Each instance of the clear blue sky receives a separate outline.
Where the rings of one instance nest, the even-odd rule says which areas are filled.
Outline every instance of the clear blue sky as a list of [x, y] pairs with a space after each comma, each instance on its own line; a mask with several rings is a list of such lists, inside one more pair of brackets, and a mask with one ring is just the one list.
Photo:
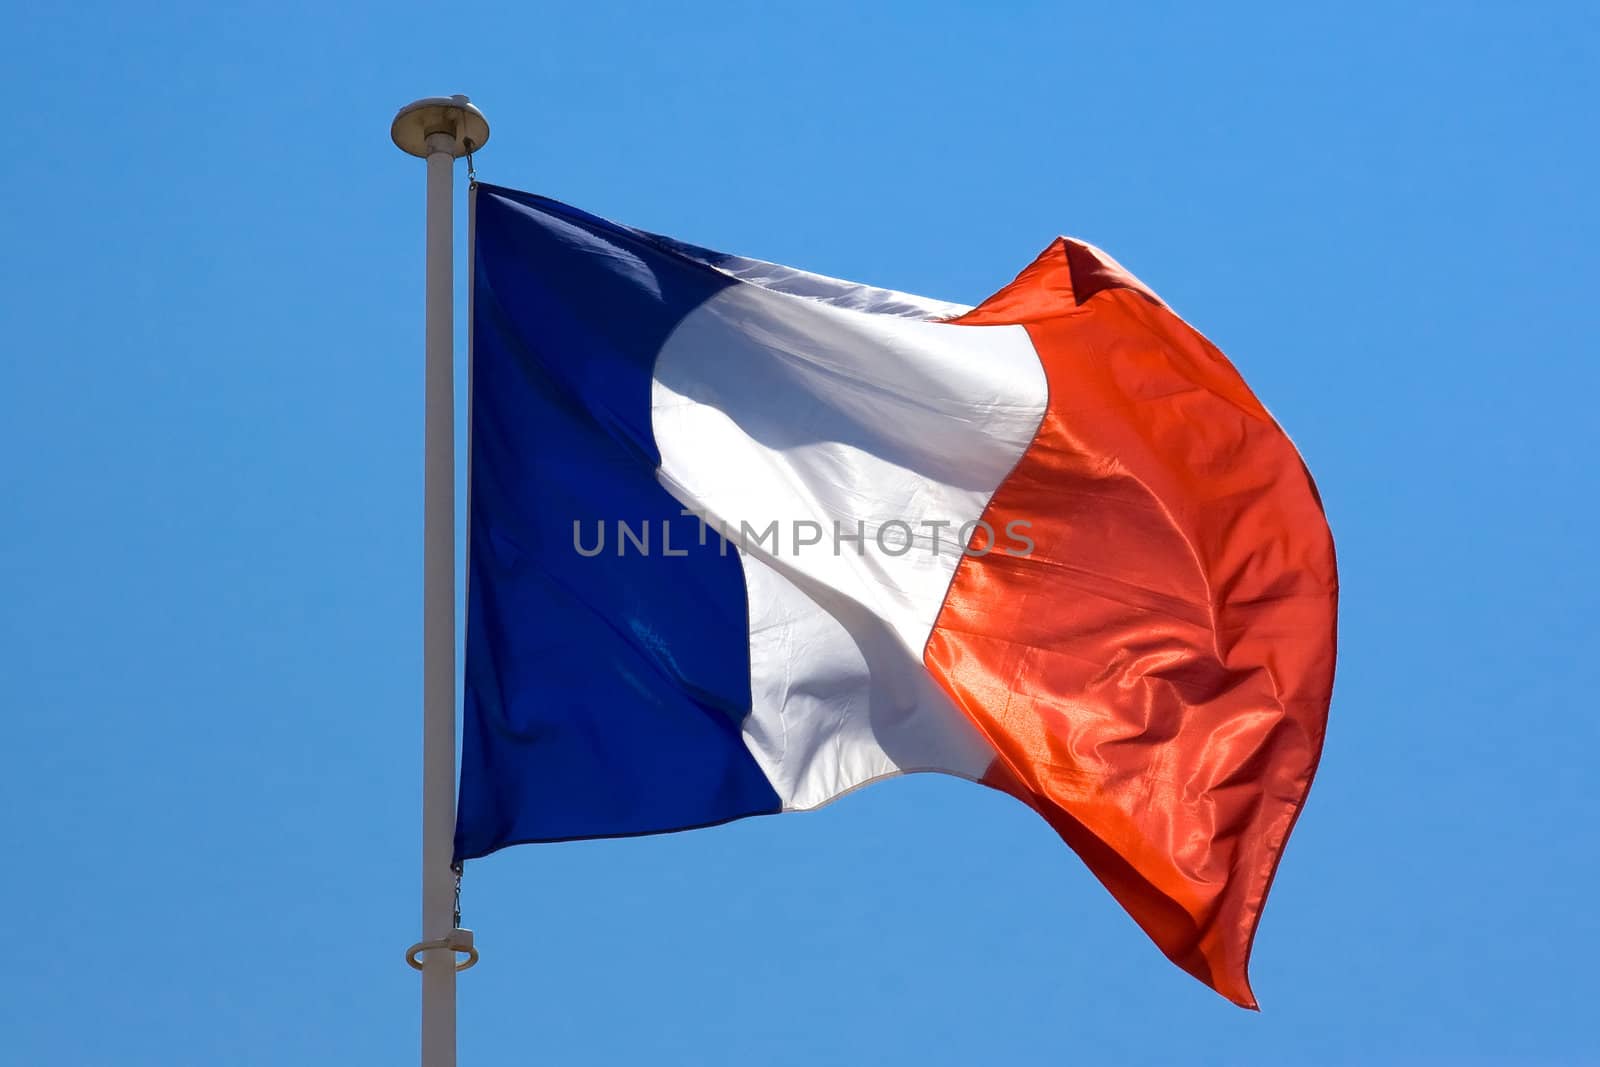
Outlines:
[[1253, 974], [1264, 1014], [1236, 1010], [1166, 962], [1039, 818], [1001, 795], [930, 775], [875, 786], [821, 812], [654, 839], [515, 848], [469, 867], [465, 906], [485, 958], [460, 984], [463, 1065], [1597, 1061], [1596, 594], [1597, 91], [1600, 26], [1591, 4], [1231, 5], [681, 4], [483, 3], [460, 5], [18, 5], [8, 8], [0, 275], [0, 846], [0, 1060], [28, 1065], [413, 1063], [419, 983], [400, 958], [418, 926], [422, 168], [387, 142], [393, 110], [422, 94], [470, 92], [495, 125], [481, 175], [705, 245], [952, 300], [979, 301], [1063, 232], [1106, 247], [1228, 352], [1298, 443], [1320, 484], [1339, 548], [1343, 589], [1340, 664], [1325, 760], [1261, 926]]

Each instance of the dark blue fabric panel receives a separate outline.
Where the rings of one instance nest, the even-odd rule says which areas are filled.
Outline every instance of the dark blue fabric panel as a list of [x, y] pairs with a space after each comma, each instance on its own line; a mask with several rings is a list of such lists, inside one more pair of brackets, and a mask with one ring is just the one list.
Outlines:
[[[464, 861], [513, 843], [654, 833], [779, 811], [779, 799], [742, 742], [740, 724], [750, 705], [746, 590], [737, 553], [722, 554], [714, 536], [702, 547], [678, 504], [654, 479], [659, 457], [651, 432], [650, 392], [653, 365], [661, 344], [685, 314], [731, 282], [725, 276], [647, 236], [538, 197], [482, 184], [476, 190], [469, 571], [464, 726], [455, 857]], [[676, 556], [617, 551], [616, 521], [649, 525], [656, 549], [662, 522], [673, 521]], [[574, 547], [574, 521], [581, 524], [584, 548], [594, 547], [599, 522], [606, 526], [606, 550], [586, 559]]]

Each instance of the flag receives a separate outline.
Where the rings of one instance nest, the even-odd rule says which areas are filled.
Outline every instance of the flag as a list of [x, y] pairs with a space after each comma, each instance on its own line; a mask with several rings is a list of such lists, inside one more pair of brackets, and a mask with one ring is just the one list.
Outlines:
[[923, 770], [960, 776], [1012, 795], [1041, 814], [1171, 960], [1236, 1003], [1253, 1008], [1247, 961], [1268, 888], [1319, 761], [1333, 676], [1337, 586], [1332, 541], [1314, 485], [1294, 446], [1224, 356], [1112, 258], [1083, 242], [1057, 238], [1009, 286], [970, 309], [717, 252], [615, 224], [545, 198], [480, 183], [475, 189], [468, 610], [457, 860], [473, 859], [515, 843], [660, 833], [821, 806], [870, 781]]

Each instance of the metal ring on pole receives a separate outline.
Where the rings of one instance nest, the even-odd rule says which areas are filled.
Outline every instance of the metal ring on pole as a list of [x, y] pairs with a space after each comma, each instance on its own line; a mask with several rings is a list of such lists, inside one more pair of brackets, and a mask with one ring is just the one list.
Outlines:
[[433, 950], [451, 950], [455, 953], [465, 953], [467, 958], [455, 962], [455, 970], [459, 972], [467, 970], [478, 962], [479, 954], [474, 946], [472, 930], [456, 929], [449, 937], [421, 941], [409, 947], [406, 951], [406, 962], [414, 969], [420, 971], [424, 970], [424, 963], [418, 958], [421, 953]]

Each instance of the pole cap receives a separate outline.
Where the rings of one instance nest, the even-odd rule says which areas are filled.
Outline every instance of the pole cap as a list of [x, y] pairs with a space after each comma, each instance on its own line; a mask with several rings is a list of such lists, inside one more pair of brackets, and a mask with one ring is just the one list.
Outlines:
[[418, 100], [400, 109], [391, 125], [391, 137], [398, 148], [414, 156], [425, 158], [432, 152], [427, 143], [431, 135], [441, 133], [450, 136], [454, 142], [453, 157], [459, 158], [482, 149], [489, 136], [489, 126], [482, 112], [472, 105], [466, 95], [457, 94], [449, 97], [435, 97]]

